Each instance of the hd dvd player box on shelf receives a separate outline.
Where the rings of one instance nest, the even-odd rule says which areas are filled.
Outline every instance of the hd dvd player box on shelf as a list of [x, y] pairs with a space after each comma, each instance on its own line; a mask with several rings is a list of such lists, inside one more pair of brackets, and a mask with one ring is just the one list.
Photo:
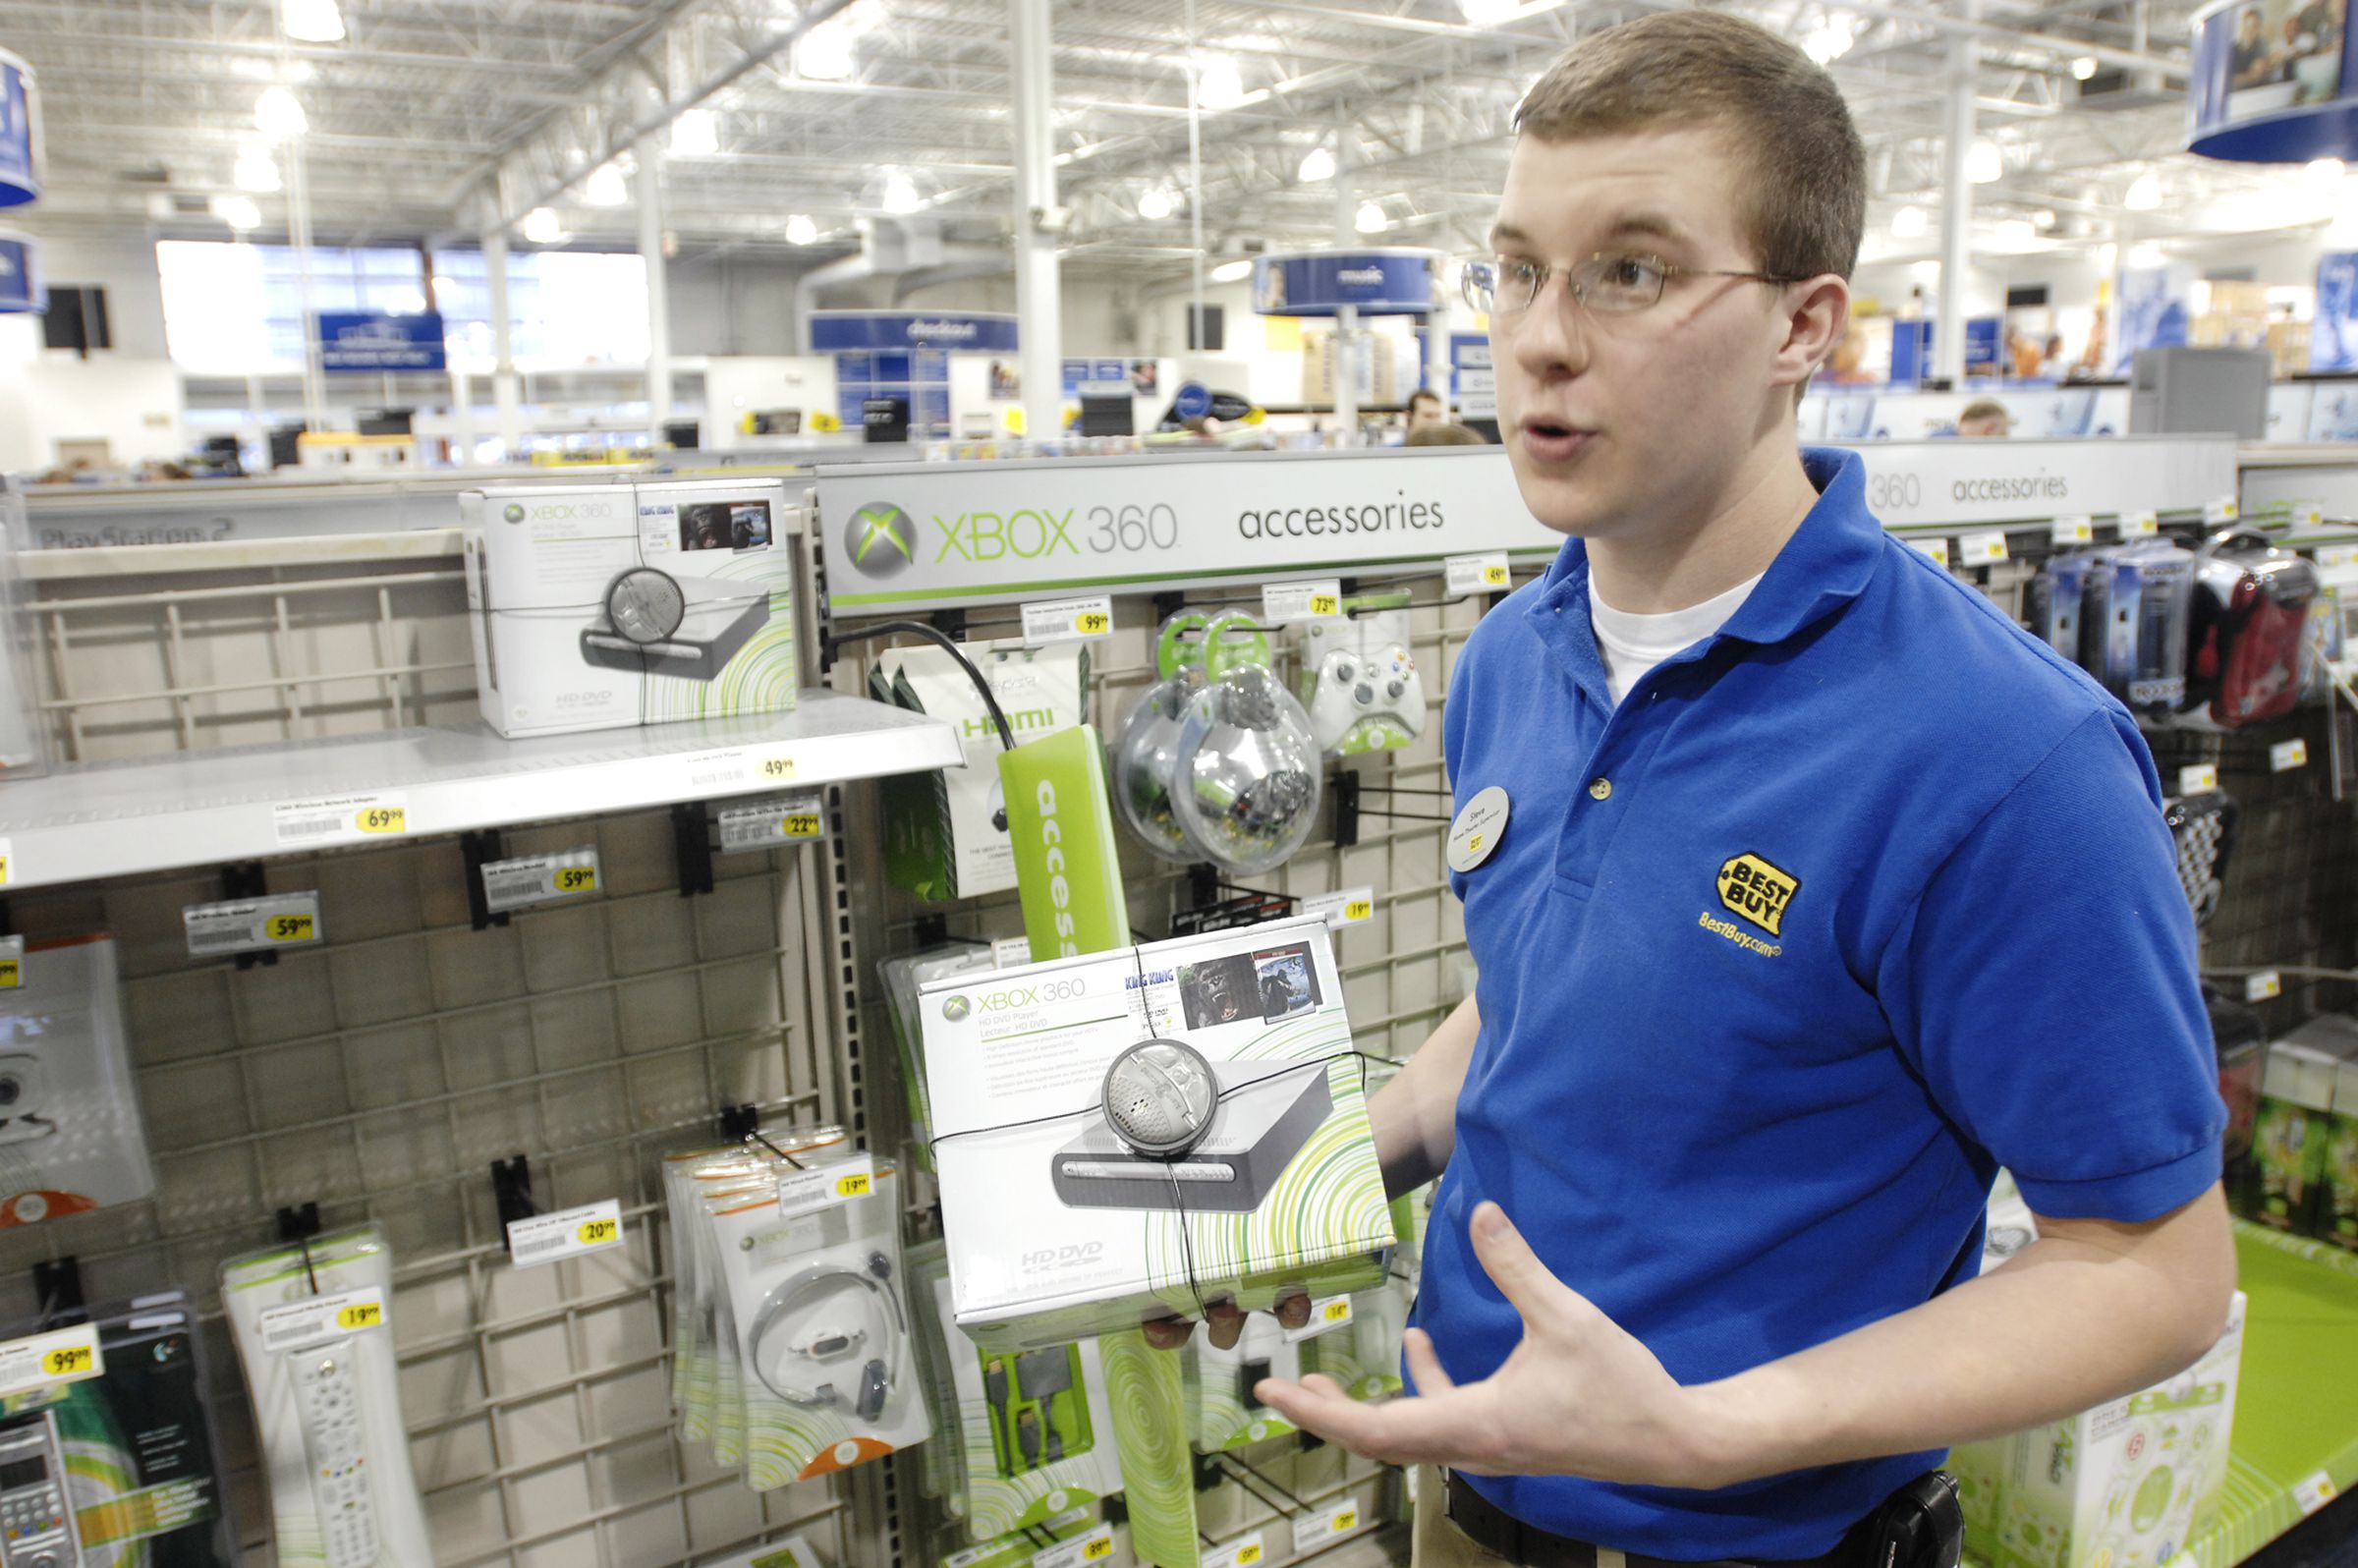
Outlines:
[[461, 495], [467, 588], [482, 714], [506, 737], [563, 733], [784, 710], [796, 704], [798, 674], [792, 599], [797, 555], [786, 538], [788, 511], [783, 485], [775, 479], [607, 482], [557, 486], [494, 486]]

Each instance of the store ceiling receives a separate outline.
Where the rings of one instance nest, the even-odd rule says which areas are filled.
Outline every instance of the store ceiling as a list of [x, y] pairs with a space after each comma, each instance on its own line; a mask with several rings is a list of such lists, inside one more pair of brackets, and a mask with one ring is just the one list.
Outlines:
[[[166, 236], [222, 237], [206, 199], [234, 193], [238, 155], [261, 143], [253, 104], [272, 83], [292, 87], [309, 119], [301, 156], [319, 243], [451, 242], [547, 204], [575, 244], [630, 245], [637, 235], [634, 205], [592, 205], [591, 171], [634, 145], [662, 147], [667, 228], [684, 248], [834, 254], [856, 244], [855, 218], [881, 206], [895, 173], [961, 238], [1003, 237], [1013, 196], [1006, 0], [342, 0], [343, 42], [294, 44], [281, 34], [275, 0], [0, 0], [0, 42], [35, 65], [44, 94], [51, 189], [39, 224], [148, 222]], [[1320, 144], [1354, 162], [1343, 221], [1373, 200], [1386, 217], [1379, 242], [1478, 250], [1506, 157], [1508, 119], [1519, 92], [1573, 38], [1642, 9], [1631, 4], [1439, 0], [1057, 0], [1051, 5], [1061, 194], [1073, 210], [1067, 266], [1129, 273], [1185, 268], [1192, 253], [1187, 60], [1232, 61], [1244, 101], [1201, 117], [1205, 237], [1212, 252], [1325, 244], [1338, 233], [1337, 180], [1303, 181], [1301, 160]], [[2283, 224], [2284, 176], [2172, 156], [2184, 138], [2182, 75], [2191, 3], [1983, 2], [1976, 22], [1961, 4], [1747, 0], [1731, 7], [1800, 39], [1850, 40], [1832, 65], [1870, 141], [1877, 191], [1875, 254], [1929, 253], [1934, 240], [1891, 241], [1884, 230], [1901, 204], [1937, 209], [1942, 97], [1959, 38], [1976, 44], [1980, 131], [2002, 148], [2004, 177], [1979, 190], [1989, 246], [2004, 249], [2119, 237], [2127, 188], [2151, 166], [2162, 173], [2166, 200], [2137, 232]], [[668, 151], [680, 111], [709, 111], [717, 152]], [[851, 54], [848, 80], [813, 80], [827, 65], [790, 41], [814, 23], [820, 46]], [[286, 230], [285, 194], [254, 194], [266, 238]], [[785, 238], [791, 215], [812, 217], [819, 240], [798, 249]], [[2101, 69], [2084, 90], [2072, 67], [2085, 57]]]

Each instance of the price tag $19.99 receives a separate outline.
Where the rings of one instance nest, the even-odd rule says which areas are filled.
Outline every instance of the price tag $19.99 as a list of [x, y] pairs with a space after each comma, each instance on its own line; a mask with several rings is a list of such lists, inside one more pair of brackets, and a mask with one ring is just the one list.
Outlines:
[[875, 1178], [872, 1157], [864, 1153], [823, 1165], [781, 1169], [776, 1176], [781, 1216], [794, 1215], [869, 1197], [874, 1190]]

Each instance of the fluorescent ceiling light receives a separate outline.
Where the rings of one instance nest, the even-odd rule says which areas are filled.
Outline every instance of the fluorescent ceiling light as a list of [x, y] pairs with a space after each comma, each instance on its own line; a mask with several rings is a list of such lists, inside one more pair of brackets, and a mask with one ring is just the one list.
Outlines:
[[1890, 230], [1893, 237], [1899, 239], [1913, 239], [1922, 237], [1928, 230], [1928, 218], [1923, 208], [1912, 205], [1904, 205], [1895, 212], [1891, 221]]
[[554, 209], [544, 206], [533, 209], [527, 214], [522, 226], [522, 235], [527, 242], [537, 245], [555, 245], [563, 239], [563, 231], [558, 215]]
[[2108, 277], [2115, 271], [2119, 260], [2119, 248], [2116, 243], [2107, 242], [2095, 249], [2095, 262], [2099, 273]]
[[1207, 275], [1210, 281], [1221, 283], [1241, 281], [1251, 274], [1254, 264], [1248, 257], [1221, 263], [1211, 268]]
[[924, 205], [915, 183], [907, 173], [897, 171], [887, 176], [883, 190], [882, 204], [885, 211], [897, 214], [905, 214], [917, 212]]
[[210, 209], [215, 216], [239, 232], [250, 231], [259, 226], [260, 215], [256, 203], [248, 196], [218, 196], [210, 200]]
[[1214, 112], [1237, 107], [1246, 97], [1240, 67], [1235, 59], [1227, 55], [1206, 54], [1197, 56], [1196, 69], [1198, 101], [1201, 107]]
[[1151, 221], [1158, 221], [1168, 218], [1173, 210], [1173, 202], [1169, 192], [1160, 186], [1150, 186], [1138, 199], [1137, 208], [1141, 218]]
[[592, 170], [583, 184], [583, 198], [590, 205], [597, 207], [620, 207], [630, 201], [629, 184], [622, 169], [614, 162], [607, 162]]
[[1383, 232], [1389, 225], [1389, 219], [1378, 202], [1369, 201], [1361, 204], [1356, 215], [1355, 227], [1360, 234], [1372, 234]]
[[799, 247], [811, 245], [816, 241], [818, 233], [814, 220], [808, 214], [793, 214], [788, 217], [785, 227], [785, 237], [788, 243]]
[[1336, 171], [1337, 165], [1333, 151], [1320, 144], [1304, 157], [1298, 169], [1298, 179], [1303, 183], [1315, 183], [1330, 179]]
[[2041, 208], [2034, 212], [2031, 219], [2036, 228], [2043, 232], [2053, 229], [2058, 224], [2058, 215], [2052, 208]]
[[2070, 72], [2074, 79], [2081, 82], [2090, 81], [2099, 71], [2099, 62], [2095, 57], [2084, 55], [2074, 58], [2070, 63]]
[[257, 98], [253, 115], [255, 126], [270, 138], [282, 140], [300, 137], [308, 132], [308, 117], [300, 100], [284, 85], [273, 85], [264, 89]]
[[2162, 196], [2161, 181], [2154, 171], [2148, 170], [2137, 177], [2128, 188], [2123, 197], [2123, 206], [2129, 211], [2150, 211], [2161, 207]]
[[257, 194], [274, 194], [282, 189], [281, 173], [267, 149], [257, 146], [248, 146], [241, 151], [234, 166], [233, 181], [240, 191]]
[[1803, 39], [1802, 47], [1811, 59], [1822, 66], [1827, 65], [1848, 51], [1855, 40], [1853, 29], [1829, 18]]
[[281, 0], [280, 25], [282, 32], [291, 39], [304, 42], [330, 43], [342, 41], [348, 33], [336, 0]]
[[849, 80], [857, 70], [856, 35], [852, 29], [837, 20], [812, 27], [793, 46], [793, 62], [796, 72], [805, 79], [831, 82]]
[[716, 155], [719, 150], [716, 114], [709, 109], [692, 108], [682, 112], [672, 123], [669, 140], [669, 151], [674, 155], [688, 157]]
[[2013, 249], [2023, 249], [2035, 245], [2037, 238], [2036, 228], [2030, 220], [2022, 218], [2008, 218], [1997, 224], [1996, 237], [2000, 244]]
[[1480, 27], [1497, 26], [1515, 17], [1521, 9], [1519, 0], [1459, 0], [1460, 9], [1469, 24]]
[[2002, 151], [1995, 141], [1986, 139], [1976, 140], [1968, 150], [1964, 168], [1966, 178], [1970, 183], [1980, 185], [1993, 184], [2002, 179], [2005, 171]]

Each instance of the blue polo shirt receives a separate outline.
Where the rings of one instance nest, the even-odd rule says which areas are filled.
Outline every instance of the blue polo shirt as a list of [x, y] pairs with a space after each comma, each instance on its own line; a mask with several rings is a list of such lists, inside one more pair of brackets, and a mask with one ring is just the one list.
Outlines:
[[[1551, 1269], [1645, 1343], [1682, 1384], [1725, 1378], [1917, 1306], [1977, 1273], [1986, 1194], [2002, 1163], [2038, 1212], [2056, 1217], [2155, 1218], [2198, 1197], [2219, 1177], [2223, 1116], [2196, 975], [2195, 938], [2150, 755], [2124, 708], [1970, 588], [1885, 533], [1865, 507], [1863, 464], [1846, 453], [1807, 451], [1804, 464], [1822, 498], [1722, 632], [1654, 669], [1614, 707], [1592, 633], [1583, 542], [1481, 622], [1457, 661], [1445, 709], [1444, 748], [1456, 799], [1503, 787], [1512, 810], [1499, 847], [1474, 871], [1451, 874], [1479, 974], [1481, 1031], [1457, 1108], [1455, 1148], [1437, 1195], [1417, 1314], [1453, 1379], [1488, 1376], [1516, 1345], [1521, 1323], [1474, 1257], [1466, 1224], [1481, 1200], [1498, 1201]], [[1559, 1478], [1468, 1478], [1483, 1494], [1527, 1524], [1619, 1549], [1678, 1559], [1811, 1557], [1939, 1453], [1792, 1473], [1711, 1493]]]

